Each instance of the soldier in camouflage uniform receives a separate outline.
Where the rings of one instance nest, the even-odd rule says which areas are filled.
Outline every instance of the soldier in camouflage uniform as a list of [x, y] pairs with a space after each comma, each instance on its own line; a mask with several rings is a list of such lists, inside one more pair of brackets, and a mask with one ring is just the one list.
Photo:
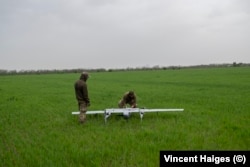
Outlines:
[[78, 103], [78, 107], [80, 111], [79, 117], [79, 121], [80, 123], [84, 123], [86, 121], [86, 117], [87, 107], [90, 106], [90, 101], [88, 95], [88, 91], [86, 81], [88, 80], [89, 76], [87, 72], [83, 72], [80, 77], [80, 79], [76, 81], [74, 85], [76, 98]]
[[125, 93], [122, 98], [119, 102], [118, 105], [119, 108], [125, 108], [127, 104], [129, 104], [131, 108], [135, 108], [137, 107], [136, 100], [136, 96], [134, 92], [135, 91], [129, 91]]

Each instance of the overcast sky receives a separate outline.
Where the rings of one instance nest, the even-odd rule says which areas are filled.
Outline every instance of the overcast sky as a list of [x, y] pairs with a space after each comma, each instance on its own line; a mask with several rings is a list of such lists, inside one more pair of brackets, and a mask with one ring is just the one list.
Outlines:
[[0, 69], [10, 70], [53, 69], [94, 68], [106, 68], [149, 67], [157, 65], [162, 66], [166, 66], [179, 65], [184, 66], [189, 65], [231, 63], [235, 62], [250, 63], [250, 0], [0, 0]]

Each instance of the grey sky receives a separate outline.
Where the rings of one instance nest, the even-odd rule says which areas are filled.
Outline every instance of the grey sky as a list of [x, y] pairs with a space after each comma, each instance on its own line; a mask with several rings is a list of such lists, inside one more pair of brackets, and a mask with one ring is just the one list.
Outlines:
[[97, 68], [119, 68], [152, 66], [193, 65], [219, 63], [231, 63], [235, 62], [250, 63], [250, 0], [104, 0], [1, 0], [0, 5], [0, 69], [14, 70], [47, 69]]

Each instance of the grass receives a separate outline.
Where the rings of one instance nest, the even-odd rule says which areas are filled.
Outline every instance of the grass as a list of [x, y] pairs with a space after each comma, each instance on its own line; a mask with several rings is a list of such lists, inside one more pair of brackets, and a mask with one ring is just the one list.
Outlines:
[[237, 68], [212, 68], [169, 70], [107, 72], [91, 73], [91, 77], [88, 81], [89, 94], [91, 101], [90, 110], [101, 110], [107, 108], [115, 108], [123, 93], [128, 90], [134, 90], [137, 94], [139, 107], [154, 108], [185, 108], [183, 113], [146, 113], [141, 123], [139, 114], [135, 114], [127, 121], [120, 117], [113, 115], [109, 118], [106, 126], [102, 115], [88, 115], [88, 122], [84, 125], [78, 125], [77, 116], [71, 115], [71, 111], [76, 111], [77, 107], [73, 87], [74, 82], [78, 79], [80, 74], [59, 74], [0, 76], [0, 166], [120, 166], [159, 166], [159, 150], [250, 150], [250, 127], [249, 123], [250, 113], [250, 95], [249, 76], [250, 68], [244, 67]]

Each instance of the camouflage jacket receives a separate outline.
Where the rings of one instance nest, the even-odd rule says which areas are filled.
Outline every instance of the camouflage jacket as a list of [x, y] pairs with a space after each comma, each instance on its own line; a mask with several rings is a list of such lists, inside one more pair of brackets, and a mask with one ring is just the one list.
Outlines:
[[76, 98], [78, 101], [79, 102], [84, 102], [88, 105], [90, 105], [90, 101], [88, 96], [88, 92], [87, 85], [85, 81], [81, 79], [77, 80], [79, 81], [76, 81], [74, 85]]

